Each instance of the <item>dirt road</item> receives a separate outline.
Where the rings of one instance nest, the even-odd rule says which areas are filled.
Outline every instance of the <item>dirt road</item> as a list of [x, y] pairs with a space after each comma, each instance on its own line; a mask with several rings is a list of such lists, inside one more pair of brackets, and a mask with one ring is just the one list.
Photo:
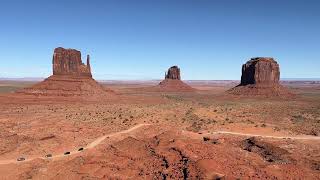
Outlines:
[[[95, 140], [82, 149], [84, 150], [82, 151], [76, 150], [70, 151], [70, 155], [61, 154], [55, 155], [51, 157], [48, 158], [43, 156], [33, 157], [28, 157], [30, 158], [23, 160], [25, 161], [17, 161], [16, 159], [6, 160], [0, 160], [0, 165], [10, 164], [13, 163], [17, 164], [26, 162], [31, 161], [37, 159], [49, 159], [51, 160], [66, 157], [80, 153], [84, 151], [95, 147], [100, 144], [107, 138], [117, 137], [123, 135], [123, 134], [127, 134], [145, 126], [149, 126], [151, 124], [139, 124], [127, 130], [126, 130], [109, 134], [100, 137]], [[201, 134], [196, 134], [199, 136], [205, 136], [219, 134], [227, 134], [239, 136], [257, 137], [266, 138], [284, 139], [301, 140], [308, 140], [319, 141], [320, 137], [308, 136], [275, 136], [265, 135], [251, 134], [235, 132], [223, 131], [218, 131], [214, 132]], [[182, 133], [187, 134], [191, 134], [189, 133], [195, 134], [197, 133], [195, 133], [183, 130]]]

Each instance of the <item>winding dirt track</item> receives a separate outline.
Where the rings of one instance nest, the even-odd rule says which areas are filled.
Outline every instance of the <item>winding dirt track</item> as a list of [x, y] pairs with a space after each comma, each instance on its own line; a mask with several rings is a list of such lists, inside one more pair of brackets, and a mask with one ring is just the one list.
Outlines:
[[276, 136], [264, 135], [252, 134], [242, 133], [226, 131], [216, 131], [218, 132], [207, 133], [210, 134], [226, 134], [242, 136], [258, 137], [265, 138], [281, 139], [285, 139], [300, 140], [320, 140], [320, 137], [312, 136]]
[[[220, 134], [226, 134], [239, 136], [243, 136], [267, 138], [282, 139], [303, 140], [311, 140], [316, 141], [320, 140], [320, 137], [306, 136], [274, 136], [264, 135], [250, 134], [234, 132], [224, 131], [217, 131], [215, 132], [205, 133], [200, 135], [198, 134], [196, 135], [202, 136]], [[83, 150], [91, 149], [103, 142], [106, 138], [117, 137], [124, 134], [127, 134], [144, 126], [148, 126], [152, 124], [139, 124], [129, 129], [123, 131], [117, 132], [102, 136], [98, 138], [86, 146]], [[82, 152], [83, 151], [73, 150], [75, 151], [70, 151], [70, 155], [61, 154], [55, 155], [49, 158], [41, 156], [35, 157], [28, 157], [30, 158], [23, 160], [25, 161], [17, 161], [16, 159], [6, 160], [0, 160], [0, 165], [13, 164], [11, 163], [18, 164], [30, 161], [37, 159], [44, 159], [51, 160], [69, 156], [77, 154]], [[181, 131], [184, 133], [189, 133], [196, 134], [196, 133], [185, 131]]]
[[[85, 150], [93, 148], [98, 145], [107, 138], [115, 137], [120, 136], [120, 135], [129, 133], [141, 127], [151, 125], [149, 124], [139, 124], [129, 129], [122, 131], [109, 134], [102, 136], [98, 138], [86, 146], [84, 149]], [[75, 151], [70, 151], [70, 155], [64, 155], [63, 153], [61, 154], [55, 155], [49, 158], [43, 156], [33, 157], [28, 157], [30, 158], [23, 160], [25, 161], [17, 161], [16, 159], [12, 160], [2, 160], [0, 161], [0, 165], [10, 164], [13, 163], [18, 164], [30, 161], [37, 159], [45, 159], [50, 160], [57, 159], [63, 157], [68, 157], [68, 156], [77, 154], [82, 152], [84, 151], [73, 150]]]

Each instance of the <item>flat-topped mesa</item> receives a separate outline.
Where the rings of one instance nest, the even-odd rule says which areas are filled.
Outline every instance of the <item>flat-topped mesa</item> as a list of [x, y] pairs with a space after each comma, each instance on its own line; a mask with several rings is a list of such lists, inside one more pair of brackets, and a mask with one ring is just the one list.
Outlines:
[[180, 68], [177, 67], [179, 66], [173, 66], [169, 68], [168, 71], [165, 75], [165, 79], [174, 79], [181, 80], [180, 72]]
[[242, 66], [242, 73], [240, 86], [241, 85], [255, 84], [260, 85], [271, 85], [279, 84], [280, 74], [280, 69], [278, 63], [272, 58], [262, 57], [259, 57], [255, 58], [251, 58], [247, 63]]
[[77, 50], [73, 49], [65, 49], [61, 47], [59, 47], [54, 50], [53, 61], [53, 75], [66, 75], [79, 76], [92, 77], [90, 63], [90, 58], [88, 54], [87, 58], [87, 65], [83, 64], [81, 58], [81, 52]]
[[279, 82], [280, 76], [280, 70], [279, 65], [273, 58], [261, 57], [252, 58], [242, 66], [242, 70], [241, 83], [237, 86], [227, 91], [227, 93], [235, 95], [246, 96], [276, 97], [285, 97], [285, 98], [294, 96], [294, 94], [290, 92], [287, 88], [282, 86]]

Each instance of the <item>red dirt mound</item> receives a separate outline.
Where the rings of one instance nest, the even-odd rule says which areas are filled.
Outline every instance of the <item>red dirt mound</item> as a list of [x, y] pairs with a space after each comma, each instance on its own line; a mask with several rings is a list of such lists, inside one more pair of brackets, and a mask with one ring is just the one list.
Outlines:
[[192, 92], [196, 90], [182, 81], [175, 79], [166, 79], [159, 83], [159, 85], [157, 87], [162, 91], [175, 92], [173, 91], [182, 92]]
[[102, 95], [107, 92], [104, 88], [93, 79], [91, 78], [84, 77], [78, 76], [80, 77], [73, 76], [53, 75], [41, 82], [31, 87], [23, 89], [23, 90], [18, 93], [39, 95], [48, 96], [79, 96], [88, 95], [86, 96], [95, 95]]
[[249, 85], [243, 86], [239, 85], [227, 91], [230, 94], [240, 96], [248, 96], [267, 97], [294, 97], [294, 94], [290, 92], [287, 88], [282, 86], [283, 85], [274, 85], [270, 87], [271, 86], [253, 85]]

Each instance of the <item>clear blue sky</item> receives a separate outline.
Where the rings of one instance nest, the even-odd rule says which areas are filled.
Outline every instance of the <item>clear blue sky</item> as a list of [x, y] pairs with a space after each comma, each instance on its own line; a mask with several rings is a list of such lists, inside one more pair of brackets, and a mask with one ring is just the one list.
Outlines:
[[275, 57], [280, 64], [282, 78], [320, 78], [320, 1], [314, 0], [298, 1], [288, 0], [159, 0], [30, 0], [2, 0], [0, 6], [0, 77], [46, 77], [52, 73], [52, 59], [53, 49], [59, 46], [81, 50], [83, 59], [87, 53], [91, 55], [93, 72], [96, 79], [163, 79], [165, 69], [172, 65], [178, 65], [182, 68], [182, 79], [240, 79], [241, 71], [241, 65], [251, 57], [262, 56]]

